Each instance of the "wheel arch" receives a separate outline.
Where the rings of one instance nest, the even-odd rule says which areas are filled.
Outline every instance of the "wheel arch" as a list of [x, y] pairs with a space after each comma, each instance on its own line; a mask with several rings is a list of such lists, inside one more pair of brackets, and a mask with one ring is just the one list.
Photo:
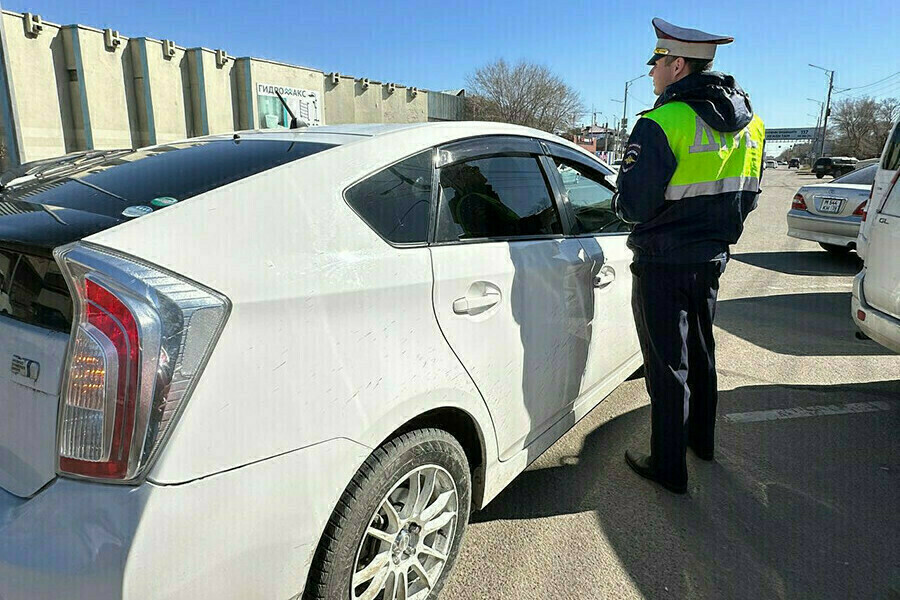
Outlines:
[[415, 416], [396, 428], [378, 442], [377, 447], [396, 437], [417, 429], [432, 428], [444, 430], [455, 438], [461, 445], [468, 461], [472, 480], [472, 503], [474, 508], [481, 508], [485, 486], [485, 473], [487, 461], [487, 444], [484, 432], [477, 419], [467, 411], [457, 406], [445, 406], [433, 408]]

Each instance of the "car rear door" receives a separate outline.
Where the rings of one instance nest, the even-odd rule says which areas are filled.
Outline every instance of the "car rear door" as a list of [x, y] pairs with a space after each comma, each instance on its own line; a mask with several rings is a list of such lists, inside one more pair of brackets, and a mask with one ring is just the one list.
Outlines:
[[868, 217], [873, 220], [865, 263], [866, 271], [864, 282], [864, 293], [866, 302], [875, 309], [900, 319], [900, 252], [900, 186], [895, 175], [893, 186], [883, 205], [877, 213]]
[[434, 240], [431, 247], [434, 275], [434, 310], [444, 335], [484, 397], [494, 419], [502, 461], [523, 449], [568, 413], [581, 390], [590, 340], [588, 325], [592, 303], [591, 263], [578, 240], [565, 237], [560, 211], [541, 164], [542, 147], [534, 139], [513, 137], [485, 137], [444, 147], [439, 151], [438, 202]]
[[616, 216], [611, 205], [614, 189], [600, 165], [577, 152], [559, 144], [547, 143], [551, 172], [562, 199], [563, 209], [572, 221], [572, 235], [578, 238], [591, 262], [593, 276], [592, 283], [593, 317], [589, 325], [591, 340], [582, 391], [586, 401], [591, 390], [622, 375], [619, 371], [640, 352], [636, 329], [631, 308], [631, 294], [632, 280], [630, 266], [633, 260], [633, 253], [626, 244], [631, 227]]

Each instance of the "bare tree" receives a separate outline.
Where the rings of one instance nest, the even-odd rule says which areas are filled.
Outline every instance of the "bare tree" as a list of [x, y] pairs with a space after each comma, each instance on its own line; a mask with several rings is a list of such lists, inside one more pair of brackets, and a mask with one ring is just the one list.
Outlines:
[[848, 155], [863, 158], [878, 156], [889, 133], [891, 125], [900, 114], [900, 100], [893, 98], [877, 101], [868, 97], [843, 99], [834, 105], [834, 120], [836, 132], [833, 150], [834, 155]]
[[882, 122], [882, 126], [887, 125], [888, 131], [891, 125], [900, 117], [900, 99], [896, 98], [887, 98], [880, 101], [877, 108], [878, 119]]
[[511, 67], [503, 58], [478, 69], [467, 79], [468, 103], [467, 108], [469, 117], [476, 120], [497, 121], [528, 126], [550, 132], [554, 132], [570, 128], [584, 113], [584, 108], [577, 92], [544, 66], [522, 61]]

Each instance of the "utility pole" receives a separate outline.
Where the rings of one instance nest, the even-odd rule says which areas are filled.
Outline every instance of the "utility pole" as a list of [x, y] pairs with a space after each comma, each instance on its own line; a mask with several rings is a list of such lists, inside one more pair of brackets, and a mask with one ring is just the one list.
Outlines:
[[609, 134], [609, 130], [608, 121], [604, 123], [604, 152], [608, 161], [608, 148]]
[[825, 152], [825, 145], [827, 134], [827, 124], [830, 113], [830, 100], [833, 88], [834, 70], [827, 69], [815, 65], [809, 64], [809, 66], [826, 72], [830, 74], [829, 84], [827, 97], [825, 105], [822, 130], [822, 134], [821, 151], [820, 156], [824, 156]]
[[820, 109], [817, 115], [816, 130], [815, 128], [816, 133], [812, 141], [809, 153], [809, 157], [811, 160], [815, 158], [815, 147], [819, 142], [819, 135], [821, 124], [822, 116], [824, 109], [824, 103], [820, 101], [810, 98], [806, 99], [819, 105]]

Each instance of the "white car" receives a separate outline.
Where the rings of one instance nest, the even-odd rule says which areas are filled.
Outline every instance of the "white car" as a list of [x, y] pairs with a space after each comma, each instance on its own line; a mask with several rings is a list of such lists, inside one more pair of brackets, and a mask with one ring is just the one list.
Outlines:
[[880, 206], [873, 205], [867, 216], [873, 223], [869, 231], [868, 247], [863, 269], [854, 279], [851, 309], [854, 320], [862, 332], [880, 344], [900, 354], [900, 259], [900, 187], [898, 174], [894, 176], [892, 186]]
[[838, 254], [847, 252], [856, 247], [858, 233], [873, 185], [878, 165], [870, 165], [823, 184], [810, 184], [801, 187], [794, 196], [791, 208], [787, 214], [788, 236], [817, 242], [827, 251]]
[[[893, 125], [892, 130], [887, 139], [881, 155], [872, 193], [872, 205], [879, 205], [885, 196], [892, 180], [900, 168], [900, 118]], [[857, 244], [857, 253], [865, 259], [869, 233], [873, 223], [869, 220], [865, 220], [860, 228]]]
[[471, 510], [484, 507], [527, 466], [640, 366], [641, 358], [630, 306], [631, 282], [627, 227], [610, 210], [609, 168], [577, 146], [537, 130], [485, 122], [326, 127], [213, 136], [144, 149], [46, 161], [5, 178], [0, 200], [1, 295], [11, 308], [0, 323], [0, 599], [59, 598], [124, 599], [375, 598], [433, 599], [452, 568]]
[[774, 159], [766, 159], [764, 162], [764, 168], [777, 168], [778, 166], [778, 162]]

